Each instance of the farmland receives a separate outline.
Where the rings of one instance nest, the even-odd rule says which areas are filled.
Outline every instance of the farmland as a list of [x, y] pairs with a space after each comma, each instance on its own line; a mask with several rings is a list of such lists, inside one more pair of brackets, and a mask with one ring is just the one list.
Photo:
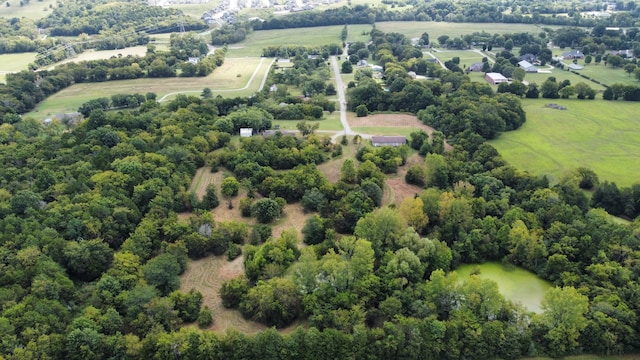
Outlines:
[[[0, 17], [11, 18], [20, 18], [25, 17], [34, 20], [42, 18], [48, 15], [50, 11], [50, 6], [56, 6], [56, 0], [45, 0], [36, 2], [32, 2], [21, 6], [20, 0], [9, 0], [3, 2], [0, 8]], [[6, 2], [10, 4], [10, 6], [6, 6]]]
[[537, 33], [543, 30], [538, 25], [524, 24], [481, 23], [461, 23], [439, 22], [421, 22], [415, 21], [413, 22], [382, 22], [376, 23], [376, 28], [384, 32], [398, 32], [410, 38], [419, 37], [424, 31], [428, 33], [433, 42], [441, 35], [447, 35], [453, 38], [476, 32], [484, 32], [492, 34], [497, 33], [502, 34], [506, 33], [525, 32]]
[[[637, 135], [640, 131], [640, 124], [634, 120], [638, 106], [634, 103], [597, 100], [591, 101], [574, 99], [570, 100], [528, 99], [523, 101], [523, 107], [527, 114], [527, 122], [518, 130], [502, 134], [499, 138], [490, 142], [508, 162], [533, 174], [547, 175], [552, 182], [557, 182], [566, 172], [579, 167], [588, 167], [595, 171], [601, 180], [615, 181], [619, 186], [630, 186], [637, 181], [637, 168], [629, 165], [636, 164], [640, 154], [640, 145], [637, 141]], [[543, 106], [551, 101], [567, 107], [567, 110], [556, 110]]]
[[166, 96], [166, 100], [180, 93], [185, 93], [193, 95], [199, 95], [204, 87], [210, 87], [215, 95], [221, 93], [232, 96], [249, 96], [259, 89], [263, 77], [268, 71], [270, 62], [268, 59], [254, 58], [245, 58], [235, 59], [227, 58], [224, 64], [215, 70], [211, 75], [201, 78], [173, 78], [153, 79], [149, 78], [132, 80], [113, 81], [101, 83], [90, 83], [76, 84], [57, 93], [43, 101], [30, 115], [37, 117], [41, 114], [47, 115], [55, 113], [62, 113], [74, 111], [83, 103], [91, 99], [118, 94], [125, 94], [154, 92], [160, 97]]

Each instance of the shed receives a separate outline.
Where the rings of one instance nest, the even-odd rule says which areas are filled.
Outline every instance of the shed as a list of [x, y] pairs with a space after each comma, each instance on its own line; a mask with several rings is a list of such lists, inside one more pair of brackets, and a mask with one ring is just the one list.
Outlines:
[[376, 65], [374, 65], [371, 67], [372, 71], [381, 72], [384, 70], [382, 66]]
[[537, 67], [527, 61], [523, 60], [517, 63], [518, 67], [519, 67], [526, 71], [524, 72], [531, 73], [537, 73], [538, 71]]
[[508, 79], [501, 74], [499, 73], [487, 73], [485, 77], [486, 80], [490, 83], [494, 85], [506, 82], [508, 82]]
[[575, 64], [569, 64], [568, 67], [570, 70], [580, 70], [584, 69], [583, 66]]
[[406, 137], [402, 136], [372, 136], [372, 144], [374, 147], [385, 146], [390, 146], [397, 147], [403, 145], [407, 143]]
[[253, 129], [251, 128], [240, 128], [240, 137], [251, 137], [253, 134]]

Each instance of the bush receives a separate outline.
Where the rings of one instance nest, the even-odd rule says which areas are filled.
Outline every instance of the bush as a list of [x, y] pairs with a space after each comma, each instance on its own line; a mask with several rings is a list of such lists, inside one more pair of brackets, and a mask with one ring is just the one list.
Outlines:
[[248, 292], [250, 288], [250, 284], [246, 277], [242, 276], [239, 276], [223, 283], [220, 289], [219, 293], [222, 300], [222, 303], [225, 308], [235, 308], [239, 305], [243, 298]]
[[227, 251], [227, 258], [230, 262], [231, 261], [235, 259], [242, 254], [242, 251], [240, 246], [234, 243], [230, 243], [230, 244]]
[[241, 214], [241, 216], [246, 217], [250, 217], [251, 213], [252, 199], [248, 198], [241, 198], [239, 202], [239, 206]]
[[262, 223], [270, 223], [282, 214], [283, 204], [273, 199], [269, 198], [264, 198], [259, 200], [251, 206], [251, 211], [252, 215], [256, 217], [257, 220]]
[[265, 242], [272, 236], [272, 229], [269, 225], [263, 224], [256, 224], [253, 228], [250, 237], [250, 244], [254, 245], [258, 245]]
[[197, 318], [199, 328], [205, 328], [211, 326], [213, 323], [213, 319], [211, 310], [206, 306], [199, 312], [198, 319]]
[[426, 183], [426, 171], [422, 166], [418, 165], [412, 165], [408, 170], [405, 176], [405, 180], [407, 183], [416, 185], [420, 186], [424, 186]]

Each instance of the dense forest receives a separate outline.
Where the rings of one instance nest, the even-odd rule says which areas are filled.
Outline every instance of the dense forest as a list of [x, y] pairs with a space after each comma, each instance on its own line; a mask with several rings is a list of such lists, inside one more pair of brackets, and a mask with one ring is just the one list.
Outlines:
[[[347, 93], [351, 110], [411, 112], [438, 130], [431, 137], [421, 130], [412, 133], [408, 146], [371, 148], [357, 137], [336, 143], [311, 131], [305, 136], [278, 135], [230, 141], [240, 128], [270, 129], [274, 117], [310, 118], [327, 104], [326, 50], [271, 48], [264, 51], [295, 51], [293, 73], [272, 72], [269, 79], [278, 85], [278, 91], [265, 90], [251, 98], [192, 97], [182, 95], [163, 105], [150, 94], [129, 96], [141, 104], [136, 110], [85, 109], [86, 121], [69, 128], [55, 120], [46, 127], [36, 120], [7, 111], [0, 126], [0, 286], [0, 358], [203, 359], [380, 359], [403, 358], [438, 359], [512, 359], [539, 355], [560, 356], [582, 353], [618, 354], [638, 350], [640, 300], [640, 224], [617, 225], [602, 208], [632, 217], [640, 215], [640, 185], [624, 189], [598, 179], [591, 169], [579, 168], [552, 186], [546, 178], [533, 176], [508, 165], [485, 140], [521, 126], [526, 120], [518, 95], [493, 92], [487, 84], [472, 83], [464, 73], [440, 69], [420, 57], [402, 35], [372, 31], [372, 44], [353, 51], [352, 56], [364, 49], [385, 67], [386, 92], [364, 71], [357, 71]], [[191, 259], [226, 254], [229, 260], [243, 254], [245, 275], [224, 283], [220, 294], [226, 307], [238, 309], [246, 318], [280, 328], [302, 319], [305, 325], [284, 336], [272, 328], [250, 337], [233, 331], [220, 335], [182, 326], [193, 322], [205, 327], [216, 321], [216, 314], [202, 305], [202, 293], [179, 291], [179, 277]], [[462, 283], [454, 271], [460, 264], [497, 261], [526, 268], [557, 286], [546, 295], [538, 315], [502, 297], [495, 283], [472, 276]], [[382, 205], [386, 174], [396, 172], [415, 151], [425, 160], [409, 168], [406, 180], [425, 189], [396, 207]], [[301, 240], [292, 230], [273, 238], [270, 223], [281, 215], [284, 204], [298, 202], [312, 215], [303, 227]], [[251, 227], [240, 221], [216, 221], [208, 211], [238, 194], [240, 188], [249, 194], [239, 205], [243, 216], [255, 217], [259, 224]], [[340, 154], [349, 141], [359, 143], [356, 158], [344, 160], [338, 182], [330, 182], [316, 166]], [[203, 198], [188, 190], [196, 169], [203, 166], [230, 174], [219, 184], [209, 186]], [[35, 79], [24, 79], [21, 87], [3, 88], [3, 105], [16, 100], [15, 91], [36, 86]], [[309, 103], [297, 100], [286, 90], [295, 84], [308, 86]], [[409, 70], [431, 75], [432, 80], [414, 80], [406, 74]], [[300, 115], [286, 115], [272, 104], [284, 103]], [[187, 221], [177, 219], [180, 212], [191, 212]], [[596, 189], [590, 201], [582, 189]], [[452, 149], [445, 152], [445, 136]], [[320, 58], [304, 56], [319, 51]], [[201, 52], [195, 44], [188, 52]], [[110, 99], [126, 102], [127, 96]]]

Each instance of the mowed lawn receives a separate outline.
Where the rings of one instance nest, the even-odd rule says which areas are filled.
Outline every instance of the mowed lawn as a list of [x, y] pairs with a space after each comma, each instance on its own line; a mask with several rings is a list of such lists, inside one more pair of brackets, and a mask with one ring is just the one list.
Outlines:
[[[481, 62], [484, 56], [476, 52], [472, 51], [458, 50], [460, 51], [448, 51], [446, 50], [442, 51], [430, 51], [439, 61], [443, 63], [450, 60], [457, 56], [460, 60], [459, 66], [464, 69], [472, 64], [476, 62]], [[429, 58], [428, 54], [425, 58]]]
[[529, 24], [514, 24], [492, 23], [461, 23], [439, 22], [424, 22], [414, 21], [412, 22], [376, 22], [376, 28], [386, 33], [395, 32], [401, 33], [410, 38], [420, 37], [422, 33], [427, 32], [429, 35], [431, 43], [437, 44], [437, 38], [442, 35], [447, 35], [451, 38], [455, 38], [464, 35], [470, 34], [474, 32], [486, 32], [491, 34], [498, 33], [498, 34], [528, 32], [537, 34], [542, 31], [540, 26]]
[[[20, 18], [25, 17], [34, 20], [46, 17], [52, 10], [48, 7], [51, 5], [56, 6], [57, 1], [55, 0], [32, 1], [26, 5], [20, 6], [20, 0], [4, 0], [0, 5], [0, 17], [9, 18]], [[6, 5], [7, 1], [10, 5], [8, 8]]]
[[[199, 95], [204, 87], [209, 87], [213, 92], [214, 96], [221, 94], [228, 96], [248, 96], [257, 91], [263, 78], [268, 71], [272, 59], [252, 58], [226, 58], [224, 64], [215, 70], [211, 75], [201, 78], [168, 78], [156, 79], [146, 78], [142, 79], [76, 84], [57, 93], [46, 99], [37, 106], [36, 110], [28, 114], [35, 117], [46, 116], [52, 114], [76, 111], [80, 105], [91, 99], [102, 97], [108, 97], [115, 94], [127, 94], [152, 92], [157, 94], [159, 98], [172, 93], [183, 93], [191, 95]], [[256, 77], [251, 79], [254, 72]]]
[[227, 56], [231, 57], [252, 56], [262, 56], [262, 50], [270, 46], [284, 46], [288, 45], [295, 46], [317, 46], [333, 44], [341, 44], [340, 36], [343, 26], [331, 26], [289, 29], [268, 30], [254, 31], [248, 34], [246, 39], [242, 42], [229, 45]]
[[27, 70], [30, 63], [34, 62], [36, 57], [37, 53], [33, 52], [29, 52], [27, 53], [5, 54], [0, 55], [0, 73], [13, 72], [17, 72], [23, 70]]
[[[518, 130], [504, 133], [497, 139], [490, 142], [510, 164], [536, 175], [547, 175], [552, 182], [557, 182], [564, 174], [578, 167], [588, 167], [595, 171], [601, 180], [615, 181], [620, 186], [629, 186], [638, 182], [638, 174], [640, 170], [640, 145], [638, 134], [640, 134], [640, 124], [637, 120], [638, 103], [599, 100], [523, 99], [523, 107], [527, 114], [527, 122]], [[557, 110], [544, 107], [549, 103], [555, 103], [565, 106], [568, 110]]]

